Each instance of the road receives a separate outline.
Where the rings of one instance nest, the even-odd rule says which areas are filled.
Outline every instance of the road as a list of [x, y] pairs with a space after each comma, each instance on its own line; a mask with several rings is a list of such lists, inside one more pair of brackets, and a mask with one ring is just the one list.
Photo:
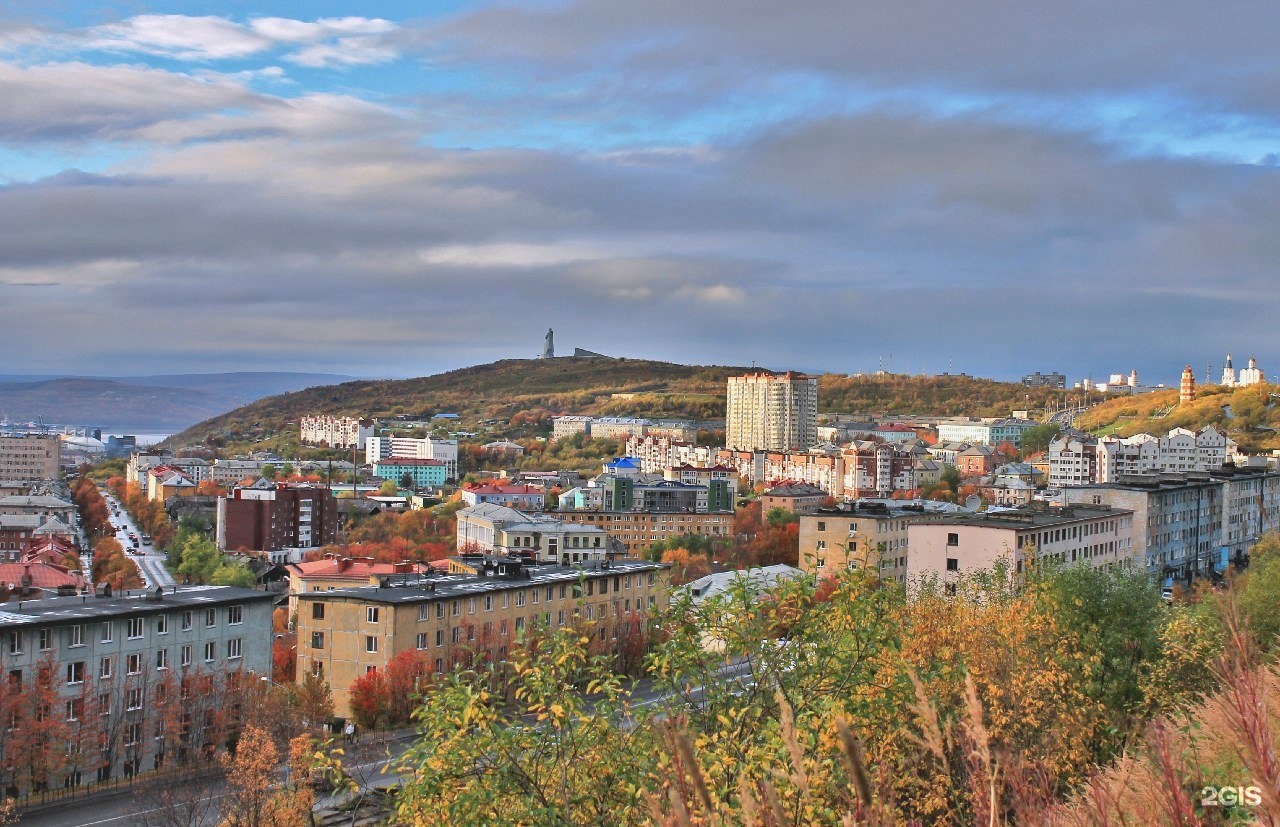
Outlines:
[[[19, 823], [24, 827], [145, 827], [148, 823], [160, 824], [177, 823], [163, 818], [166, 808], [159, 807], [155, 794], [140, 786], [114, 797], [100, 797], [89, 800], [66, 803], [42, 812], [23, 814]], [[396, 775], [383, 775], [383, 770], [390, 762], [398, 760], [408, 748], [411, 740], [391, 743], [389, 756], [386, 744], [374, 743], [354, 748], [360, 752], [360, 761], [346, 768], [352, 778], [366, 788], [396, 783]], [[192, 794], [208, 805], [197, 808], [208, 813], [201, 823], [212, 827], [221, 821], [217, 810], [222, 799], [228, 795], [223, 779], [215, 778], [191, 786]]]
[[165, 554], [152, 546], [139, 543], [139, 547], [136, 552], [128, 535], [132, 532], [141, 538], [143, 532], [136, 526], [122, 504], [108, 492], [104, 496], [112, 516], [112, 522], [117, 528], [115, 537], [137, 565], [148, 589], [153, 589], [158, 586], [171, 587], [176, 583], [165, 566]]

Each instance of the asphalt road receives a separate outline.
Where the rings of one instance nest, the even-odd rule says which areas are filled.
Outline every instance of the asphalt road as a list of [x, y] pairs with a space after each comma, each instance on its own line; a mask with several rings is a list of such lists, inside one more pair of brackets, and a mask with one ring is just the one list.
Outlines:
[[141, 538], [143, 532], [133, 523], [132, 519], [121, 503], [110, 494], [106, 494], [105, 498], [112, 513], [111, 522], [117, 527], [116, 538], [133, 561], [137, 564], [146, 586], [151, 590], [160, 585], [167, 588], [174, 585], [175, 581], [164, 565], [165, 555], [152, 546], [139, 544], [139, 548], [135, 550], [128, 535], [132, 532]]

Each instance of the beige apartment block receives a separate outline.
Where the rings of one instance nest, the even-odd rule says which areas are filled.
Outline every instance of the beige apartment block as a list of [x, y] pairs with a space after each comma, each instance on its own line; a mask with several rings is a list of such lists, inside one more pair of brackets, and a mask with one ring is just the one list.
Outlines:
[[535, 627], [562, 628], [578, 620], [601, 621], [667, 607], [669, 589], [666, 565], [630, 559], [583, 567], [525, 564], [516, 559], [490, 556], [483, 565], [468, 565], [478, 574], [445, 574], [416, 578], [388, 578], [385, 585], [299, 594], [298, 629], [298, 678], [310, 673], [323, 675], [332, 688], [337, 715], [349, 715], [349, 689], [355, 680], [373, 669], [384, 670], [395, 656], [412, 651], [426, 672], [440, 673], [478, 657], [503, 660]]

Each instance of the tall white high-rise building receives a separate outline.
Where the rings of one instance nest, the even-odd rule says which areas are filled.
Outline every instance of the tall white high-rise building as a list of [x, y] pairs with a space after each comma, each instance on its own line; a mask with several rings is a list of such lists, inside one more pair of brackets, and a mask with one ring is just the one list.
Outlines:
[[817, 379], [795, 372], [776, 374], [762, 371], [728, 379], [726, 419], [726, 447], [731, 450], [803, 451], [817, 444]]

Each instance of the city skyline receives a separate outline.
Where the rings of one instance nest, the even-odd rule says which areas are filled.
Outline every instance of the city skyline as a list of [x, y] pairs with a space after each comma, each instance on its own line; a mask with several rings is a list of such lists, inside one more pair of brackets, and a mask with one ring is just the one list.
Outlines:
[[1256, 355], [1266, 368], [1280, 347], [1271, 316], [1280, 248], [1271, 221], [1280, 202], [1280, 57], [1273, 51], [1280, 18], [1267, 3], [1236, 5], [1229, 16], [1196, 4], [1052, 7], [994, 3], [967, 9], [932, 1], [858, 7], [818, 0], [795, 6], [709, 2], [667, 8], [601, 0], [589, 3], [435, 4], [429, 13], [405, 3], [23, 3], [0, 15], [0, 209], [0, 346], [22, 373], [111, 375], [242, 370], [326, 371], [374, 377], [418, 376], [501, 358], [537, 356], [545, 329], [555, 327], [558, 348], [681, 362], [851, 373], [892, 370], [1015, 379], [1033, 371], [1061, 371], [1073, 380], [1136, 369], [1145, 381], [1176, 385], [1181, 367]]

